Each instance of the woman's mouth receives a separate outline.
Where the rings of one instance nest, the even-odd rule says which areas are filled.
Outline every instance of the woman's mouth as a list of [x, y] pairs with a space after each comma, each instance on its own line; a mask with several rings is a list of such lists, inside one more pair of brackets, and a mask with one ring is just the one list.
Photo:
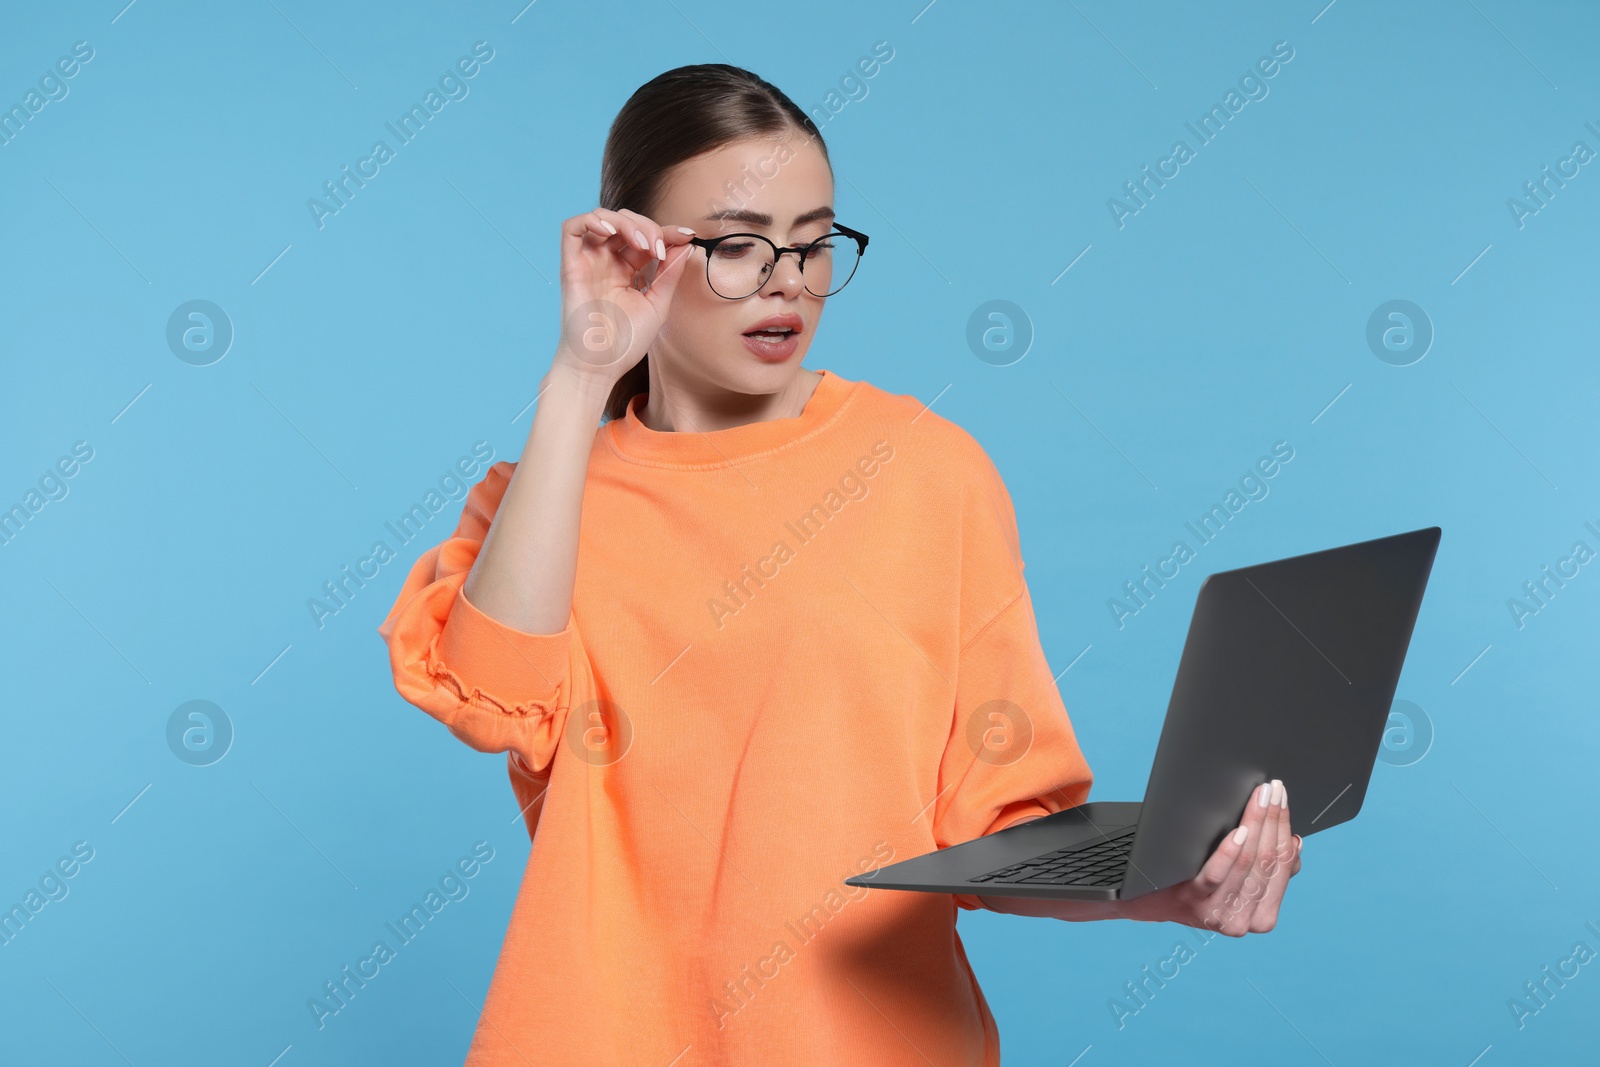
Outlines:
[[799, 332], [784, 330], [766, 330], [743, 334], [742, 338], [747, 348], [760, 358], [767, 361], [778, 362], [786, 359], [794, 354], [798, 347]]
[[799, 337], [804, 323], [797, 315], [785, 314], [772, 317], [757, 324], [755, 328], [742, 334], [746, 347], [765, 361], [777, 362], [788, 358], [797, 350]]

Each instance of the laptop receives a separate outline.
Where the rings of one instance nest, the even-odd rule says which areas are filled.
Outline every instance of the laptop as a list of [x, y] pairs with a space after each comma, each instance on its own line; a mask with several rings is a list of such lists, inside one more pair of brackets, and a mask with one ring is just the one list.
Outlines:
[[1130, 899], [1194, 878], [1225, 836], [1242, 821], [1245, 804], [1257, 784], [1279, 777], [1288, 789], [1292, 831], [1304, 838], [1352, 819], [1362, 806], [1441, 533], [1436, 526], [1212, 574], [1201, 583], [1143, 802], [1094, 801], [966, 842], [846, 878], [844, 884], [869, 888], [993, 896], [1096, 900]]

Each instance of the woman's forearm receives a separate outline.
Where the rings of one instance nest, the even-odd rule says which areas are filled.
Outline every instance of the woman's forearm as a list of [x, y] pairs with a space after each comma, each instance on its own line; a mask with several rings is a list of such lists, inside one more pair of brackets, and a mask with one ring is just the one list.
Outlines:
[[610, 382], [578, 376], [557, 362], [547, 374], [526, 444], [462, 591], [474, 607], [509, 627], [531, 634], [556, 634], [565, 628], [572, 608], [582, 500], [593, 441], [610, 388]]

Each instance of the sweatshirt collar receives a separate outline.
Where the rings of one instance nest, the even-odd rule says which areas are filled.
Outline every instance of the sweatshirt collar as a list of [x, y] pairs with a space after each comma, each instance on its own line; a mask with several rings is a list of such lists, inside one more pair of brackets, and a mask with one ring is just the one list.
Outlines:
[[841, 416], [860, 383], [842, 378], [828, 369], [819, 369], [820, 379], [799, 416], [766, 420], [709, 432], [652, 430], [639, 419], [638, 410], [648, 398], [642, 393], [631, 399], [623, 417], [606, 423], [607, 439], [613, 451], [626, 460], [652, 466], [704, 469], [720, 468], [798, 443], [825, 429]]

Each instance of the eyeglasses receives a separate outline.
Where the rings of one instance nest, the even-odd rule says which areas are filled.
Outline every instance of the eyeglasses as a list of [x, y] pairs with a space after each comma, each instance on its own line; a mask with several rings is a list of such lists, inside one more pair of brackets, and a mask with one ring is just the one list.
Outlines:
[[691, 238], [690, 243], [706, 250], [707, 281], [714, 293], [727, 299], [742, 299], [760, 291], [771, 277], [781, 256], [786, 253], [797, 253], [805, 291], [820, 297], [830, 296], [842, 289], [853, 276], [870, 238], [865, 234], [834, 222], [833, 231], [803, 246], [779, 247], [762, 234], [738, 233], [709, 238]]

